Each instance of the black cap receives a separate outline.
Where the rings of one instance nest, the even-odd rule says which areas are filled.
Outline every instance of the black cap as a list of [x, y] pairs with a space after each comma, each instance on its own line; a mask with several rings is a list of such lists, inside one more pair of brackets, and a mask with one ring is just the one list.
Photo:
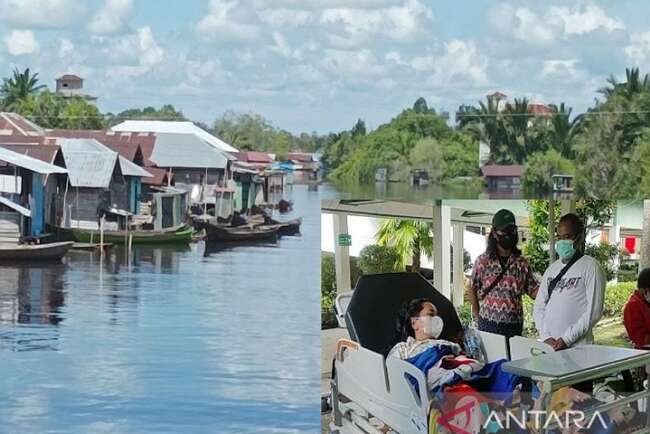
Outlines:
[[637, 288], [642, 289], [650, 289], [650, 268], [645, 268], [639, 273], [637, 281]]
[[492, 227], [497, 230], [502, 230], [510, 226], [516, 226], [516, 222], [514, 214], [510, 211], [506, 209], [501, 209], [493, 216], [492, 223]]

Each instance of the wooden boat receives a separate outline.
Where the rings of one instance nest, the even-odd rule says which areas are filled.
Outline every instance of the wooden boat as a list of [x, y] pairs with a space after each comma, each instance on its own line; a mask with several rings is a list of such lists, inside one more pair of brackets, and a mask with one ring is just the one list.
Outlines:
[[[191, 242], [194, 231], [192, 227], [182, 226], [161, 231], [136, 229], [127, 232], [123, 230], [113, 231], [104, 231], [104, 243], [110, 243], [116, 245], [126, 245], [129, 236], [132, 236], [132, 242], [134, 245], [139, 244], [166, 244], [187, 243]], [[93, 230], [77, 228], [58, 228], [60, 236], [82, 243], [100, 242], [100, 234], [98, 230]]]
[[0, 259], [2, 262], [9, 261], [59, 261], [72, 247], [74, 242], [57, 242], [54, 243], [27, 245], [0, 244]]
[[275, 227], [252, 226], [248, 225], [235, 227], [211, 223], [206, 223], [205, 226], [208, 241], [215, 242], [249, 241], [261, 241], [276, 240], [279, 228]]
[[279, 235], [286, 235], [288, 236], [298, 234], [300, 231], [300, 226], [302, 222], [302, 218], [298, 218], [284, 222], [278, 221], [271, 219], [272, 222], [269, 224], [264, 224], [260, 227], [268, 228], [277, 227]]

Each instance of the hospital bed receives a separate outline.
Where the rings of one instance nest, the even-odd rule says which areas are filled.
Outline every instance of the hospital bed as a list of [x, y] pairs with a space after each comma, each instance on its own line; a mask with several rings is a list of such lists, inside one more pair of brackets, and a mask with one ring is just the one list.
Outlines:
[[[411, 364], [398, 358], [386, 357], [395, 336], [395, 321], [404, 303], [415, 298], [427, 298], [432, 300], [445, 324], [440, 338], [458, 342], [463, 329], [453, 304], [417, 273], [391, 273], [362, 276], [347, 299], [336, 306], [346, 308], [341, 313], [351, 338], [340, 340], [337, 345], [331, 391], [332, 421], [329, 428], [331, 434], [345, 434], [428, 433], [430, 412], [434, 399], [428, 389], [425, 374]], [[596, 367], [589, 365], [595, 352], [574, 360], [572, 350], [555, 353], [550, 346], [532, 339], [517, 337], [508, 342], [505, 337], [489, 333], [478, 332], [487, 362], [505, 359], [512, 360], [503, 364], [503, 369], [542, 382], [549, 395], [560, 387], [618, 372], [638, 366], [650, 366], [650, 352], [618, 349], [605, 360], [600, 360]], [[648, 389], [626, 398], [624, 404], [648, 395]], [[639, 433], [650, 432], [650, 428]], [[605, 410], [613, 406], [609, 403]]]

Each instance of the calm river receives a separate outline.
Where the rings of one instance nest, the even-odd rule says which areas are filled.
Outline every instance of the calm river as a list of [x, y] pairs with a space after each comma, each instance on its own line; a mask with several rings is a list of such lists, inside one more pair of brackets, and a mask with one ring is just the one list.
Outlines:
[[288, 196], [295, 204], [295, 214], [304, 216], [301, 237], [283, 237], [276, 246], [243, 246], [206, 251], [203, 241], [185, 248], [135, 248], [130, 263], [122, 249], [114, 248], [101, 260], [98, 254], [71, 251], [60, 265], [0, 265], [0, 431], [4, 434], [53, 433], [311, 433], [319, 431], [320, 297], [320, 193], [307, 191], [306, 186], [295, 186]]

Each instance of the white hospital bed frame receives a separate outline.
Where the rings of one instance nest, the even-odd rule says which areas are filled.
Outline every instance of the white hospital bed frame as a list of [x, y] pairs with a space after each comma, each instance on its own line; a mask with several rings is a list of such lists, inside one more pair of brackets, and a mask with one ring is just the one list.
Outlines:
[[[364, 348], [356, 342], [344, 339], [338, 342], [335, 361], [335, 374], [331, 382], [331, 396], [332, 418], [329, 428], [330, 434], [384, 434], [388, 433], [407, 434], [419, 434], [428, 433], [429, 412], [432, 402], [425, 375], [417, 368], [408, 362], [392, 357], [386, 358], [380, 354]], [[507, 342], [504, 336], [483, 332], [478, 332], [488, 362], [507, 358], [510, 349], [510, 361], [537, 356], [554, 350], [546, 344], [529, 338], [516, 337]], [[647, 360], [639, 362], [616, 363], [593, 372], [566, 379], [532, 378], [543, 382], [545, 390], [552, 392], [561, 387], [616, 373], [639, 366], [645, 366]], [[648, 388], [616, 402], [604, 404], [595, 409], [603, 411], [645, 398], [650, 398]], [[340, 319], [347, 306], [346, 301], [336, 300]], [[417, 394], [408, 376], [414, 377], [420, 390]], [[650, 433], [650, 427], [633, 434]], [[550, 392], [545, 401], [546, 407], [550, 404]], [[650, 405], [650, 399], [646, 399], [646, 410]], [[650, 411], [648, 415], [650, 426]]]

